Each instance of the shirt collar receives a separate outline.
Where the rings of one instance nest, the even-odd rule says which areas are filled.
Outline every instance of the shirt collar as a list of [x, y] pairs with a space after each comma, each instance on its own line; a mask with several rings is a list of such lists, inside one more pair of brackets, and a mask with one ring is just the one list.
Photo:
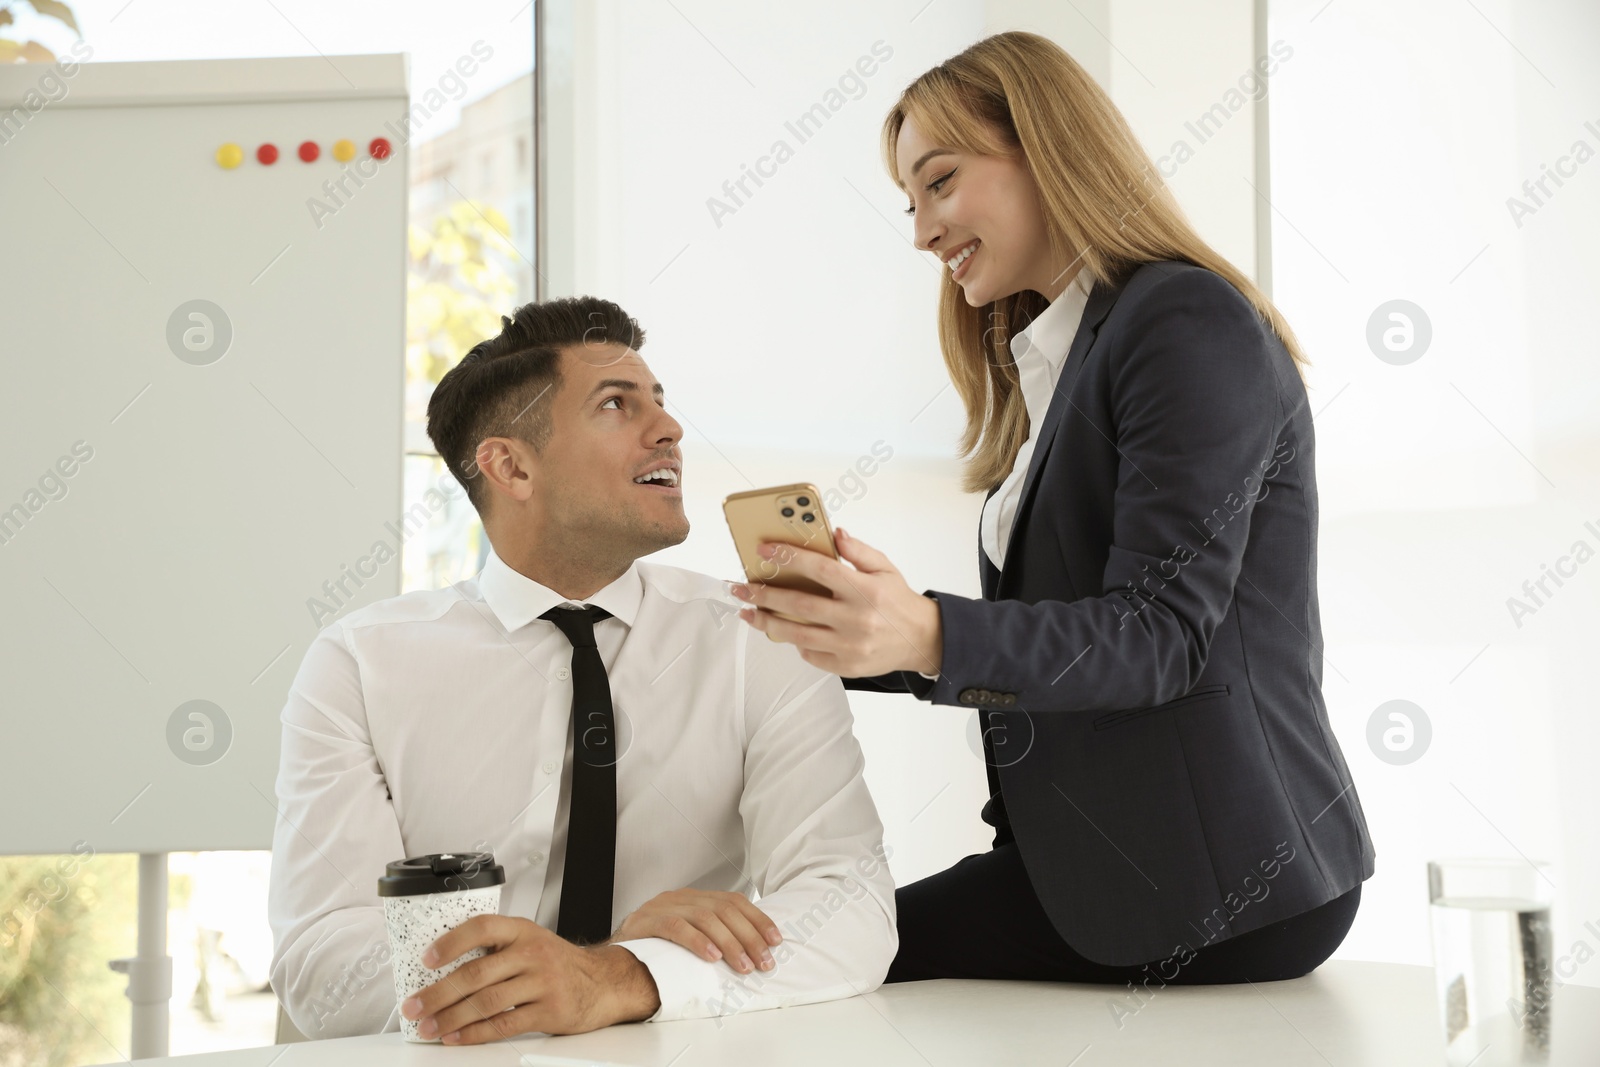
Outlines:
[[1064, 360], [1079, 327], [1089, 295], [1086, 285], [1086, 272], [1081, 267], [1073, 281], [1029, 325], [1012, 337], [1010, 344], [1013, 357], [1019, 359], [1036, 351], [1047, 359], [1053, 366], [1057, 366]]
[[[508, 632], [514, 632], [556, 606], [572, 602], [551, 589], [513, 569], [491, 550], [478, 577], [479, 588], [486, 602]], [[621, 576], [582, 602], [601, 607], [632, 628], [643, 593], [643, 580], [635, 560]]]

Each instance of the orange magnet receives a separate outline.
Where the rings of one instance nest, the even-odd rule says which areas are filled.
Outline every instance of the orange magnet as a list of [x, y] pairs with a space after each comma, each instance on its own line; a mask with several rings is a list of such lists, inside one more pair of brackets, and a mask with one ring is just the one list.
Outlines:
[[347, 162], [356, 156], [356, 148], [353, 142], [347, 139], [339, 139], [332, 147], [332, 154], [338, 162]]
[[271, 165], [277, 161], [279, 153], [275, 145], [268, 143], [264, 143], [258, 147], [256, 154], [259, 163], [266, 165]]
[[243, 149], [237, 144], [229, 142], [222, 145], [216, 150], [215, 159], [218, 165], [225, 169], [234, 169], [240, 165], [244, 157]]
[[298, 155], [301, 160], [308, 163], [313, 162], [318, 159], [320, 152], [319, 146], [314, 141], [305, 141], [300, 144], [298, 148]]
[[376, 159], [381, 160], [388, 158], [392, 151], [390, 143], [386, 138], [379, 137], [372, 140], [369, 147], [369, 151], [371, 156]]

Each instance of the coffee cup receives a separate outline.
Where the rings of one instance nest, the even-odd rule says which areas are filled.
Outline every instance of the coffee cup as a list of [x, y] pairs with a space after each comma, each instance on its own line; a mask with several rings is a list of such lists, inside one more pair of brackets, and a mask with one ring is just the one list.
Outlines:
[[[385, 875], [378, 880], [378, 893], [384, 905], [396, 994], [399, 1004], [467, 962], [486, 954], [486, 948], [476, 947], [453, 960], [431, 968], [423, 964], [422, 955], [440, 937], [475, 915], [498, 913], [505, 873], [489, 851], [429, 854], [387, 863]], [[403, 1015], [399, 1014], [404, 1040], [421, 1043], [438, 1043], [441, 1038], [424, 1039], [418, 1035], [418, 1022]]]

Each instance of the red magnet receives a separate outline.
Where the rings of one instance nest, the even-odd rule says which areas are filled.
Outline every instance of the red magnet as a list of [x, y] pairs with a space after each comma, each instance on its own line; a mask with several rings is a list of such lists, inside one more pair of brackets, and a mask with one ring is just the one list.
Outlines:
[[320, 152], [319, 146], [314, 141], [306, 141], [301, 143], [298, 149], [298, 155], [301, 160], [308, 163], [313, 162], [318, 159]]
[[266, 165], [270, 165], [276, 162], [278, 158], [278, 150], [273, 144], [267, 143], [263, 143], [257, 150], [256, 155], [259, 163]]
[[369, 147], [369, 152], [373, 158], [381, 160], [389, 157], [392, 151], [390, 143], [387, 139], [380, 137], [372, 140]]

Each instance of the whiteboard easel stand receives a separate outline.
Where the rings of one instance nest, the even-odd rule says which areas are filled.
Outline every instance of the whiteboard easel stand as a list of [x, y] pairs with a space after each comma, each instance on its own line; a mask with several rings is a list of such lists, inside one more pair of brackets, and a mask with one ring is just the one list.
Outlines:
[[[82, 255], [58, 233], [60, 219], [122, 212], [138, 251], [93, 287], [132, 301], [148, 299], [124, 268], [132, 266], [146, 285], [159, 276], [163, 301], [207, 293], [227, 303], [286, 384], [298, 373], [333, 374], [338, 395], [361, 382], [361, 404], [343, 407], [316, 447], [369, 474], [359, 503], [311, 538], [284, 544], [285, 516], [252, 494], [239, 497], [255, 531], [243, 542], [232, 524], [201, 531], [229, 535], [240, 555], [273, 551], [279, 572], [312, 587], [325, 575], [327, 545], [358, 542], [405, 510], [401, 465], [392, 461], [404, 438], [404, 380], [395, 355], [405, 353], [409, 130], [394, 121], [410, 114], [409, 55], [401, 53], [125, 62], [57, 62], [48, 73], [72, 83], [42, 106], [39, 64], [0, 64], [0, 110], [7, 180], [20, 189], [62, 171], [84, 175], [71, 192], [0, 198], [0, 227], [15, 255], [0, 255], [0, 288], [33, 313], [5, 318], [6, 338], [19, 350], [44, 350], [61, 328], [55, 275], [80, 268]], [[163, 824], [134, 827], [133, 820], [97, 831], [96, 852], [139, 855], [137, 952], [108, 966], [127, 978], [133, 1059], [163, 1058], [169, 1049], [173, 967], [168, 951], [168, 856], [173, 852], [269, 847], [273, 827], [241, 780], [274, 780], [277, 746], [263, 743], [237, 755], [233, 774], [183, 781], [185, 805], [170, 805]], [[103, 811], [127, 808], [124, 752], [147, 739], [147, 718], [169, 710], [135, 689], [144, 717], [124, 714], [130, 690], [63, 661], [73, 680], [39, 666], [42, 651], [77, 653], [72, 643], [39, 629], [0, 642], [0, 676], [30, 679], [19, 701], [115, 712], [100, 728], [101, 743], [82, 754], [74, 804], [37, 807], [33, 823], [0, 822], [0, 855], [54, 855], [71, 851], [80, 831]], [[271, 289], [244, 283], [286, 235], [318, 232], [282, 169], [225, 175], [210, 161], [219, 144], [262, 137], [330, 144], [357, 129], [392, 136], [387, 180], [358, 182], [360, 198], [339, 203], [339, 223], [318, 236], [318, 253], [275, 269]], [[140, 602], [118, 603], [141, 626], [166, 629], [184, 657], [183, 689], [233, 693], [237, 680], [220, 666], [229, 647], [263, 647], [279, 638], [289, 611], [240, 610], [227, 626], [196, 627], [192, 607], [175, 601], [156, 619]], [[159, 573], [194, 563], [189, 546], [169, 538], [159, 507], [137, 522], [113, 493], [86, 496], [40, 552], [40, 571], [76, 564], [113, 526], [138, 535], [120, 546]], [[105, 374], [89, 374], [99, 393], [84, 397], [82, 367], [36, 360], [23, 388], [28, 395], [76, 393], [81, 407], [29, 405], [7, 415], [24, 440], [53, 440], [86, 424], [89, 414], [126, 408], [129, 379], [109, 385], [126, 367], [108, 357]], [[210, 413], [219, 381], [248, 385], [237, 361], [207, 380], [165, 363], [160, 372], [169, 412]], [[118, 353], [156, 341], [140, 318], [74, 316], [76, 351]], [[10, 812], [63, 787], [58, 766], [35, 759], [0, 774], [0, 803]], [[172, 433], [207, 433], [209, 422], [141, 426], [132, 419], [117, 428], [125, 465], [160, 455]], [[30, 619], [61, 593], [9, 571], [0, 575], [0, 600]], [[234, 569], [212, 560], [197, 584], [210, 590], [226, 581], [234, 604], [269, 604], [278, 594], [272, 587], [245, 588]], [[8, 722], [7, 740], [21, 750], [59, 745], [49, 716]], [[10, 447], [0, 450], [0, 485], [24, 484], [37, 476], [31, 458]], [[373, 600], [400, 594], [400, 574], [393, 569], [366, 585]], [[112, 176], [93, 166], [109, 145], [126, 163]], [[228, 227], [228, 256], [220, 256], [210, 237], [219, 224]], [[276, 475], [280, 494], [299, 484], [286, 467]], [[234, 190], [257, 199], [247, 207], [228, 195]], [[323, 349], [342, 352], [334, 365], [320, 358]], [[219, 476], [229, 455], [204, 472]]]
[[172, 992], [172, 959], [167, 953], [168, 853], [140, 853], [139, 858], [137, 913], [138, 930], [136, 956], [109, 961], [110, 970], [128, 975], [127, 997], [132, 1001], [131, 1023], [131, 1059], [166, 1057], [169, 1047], [170, 1003]]

